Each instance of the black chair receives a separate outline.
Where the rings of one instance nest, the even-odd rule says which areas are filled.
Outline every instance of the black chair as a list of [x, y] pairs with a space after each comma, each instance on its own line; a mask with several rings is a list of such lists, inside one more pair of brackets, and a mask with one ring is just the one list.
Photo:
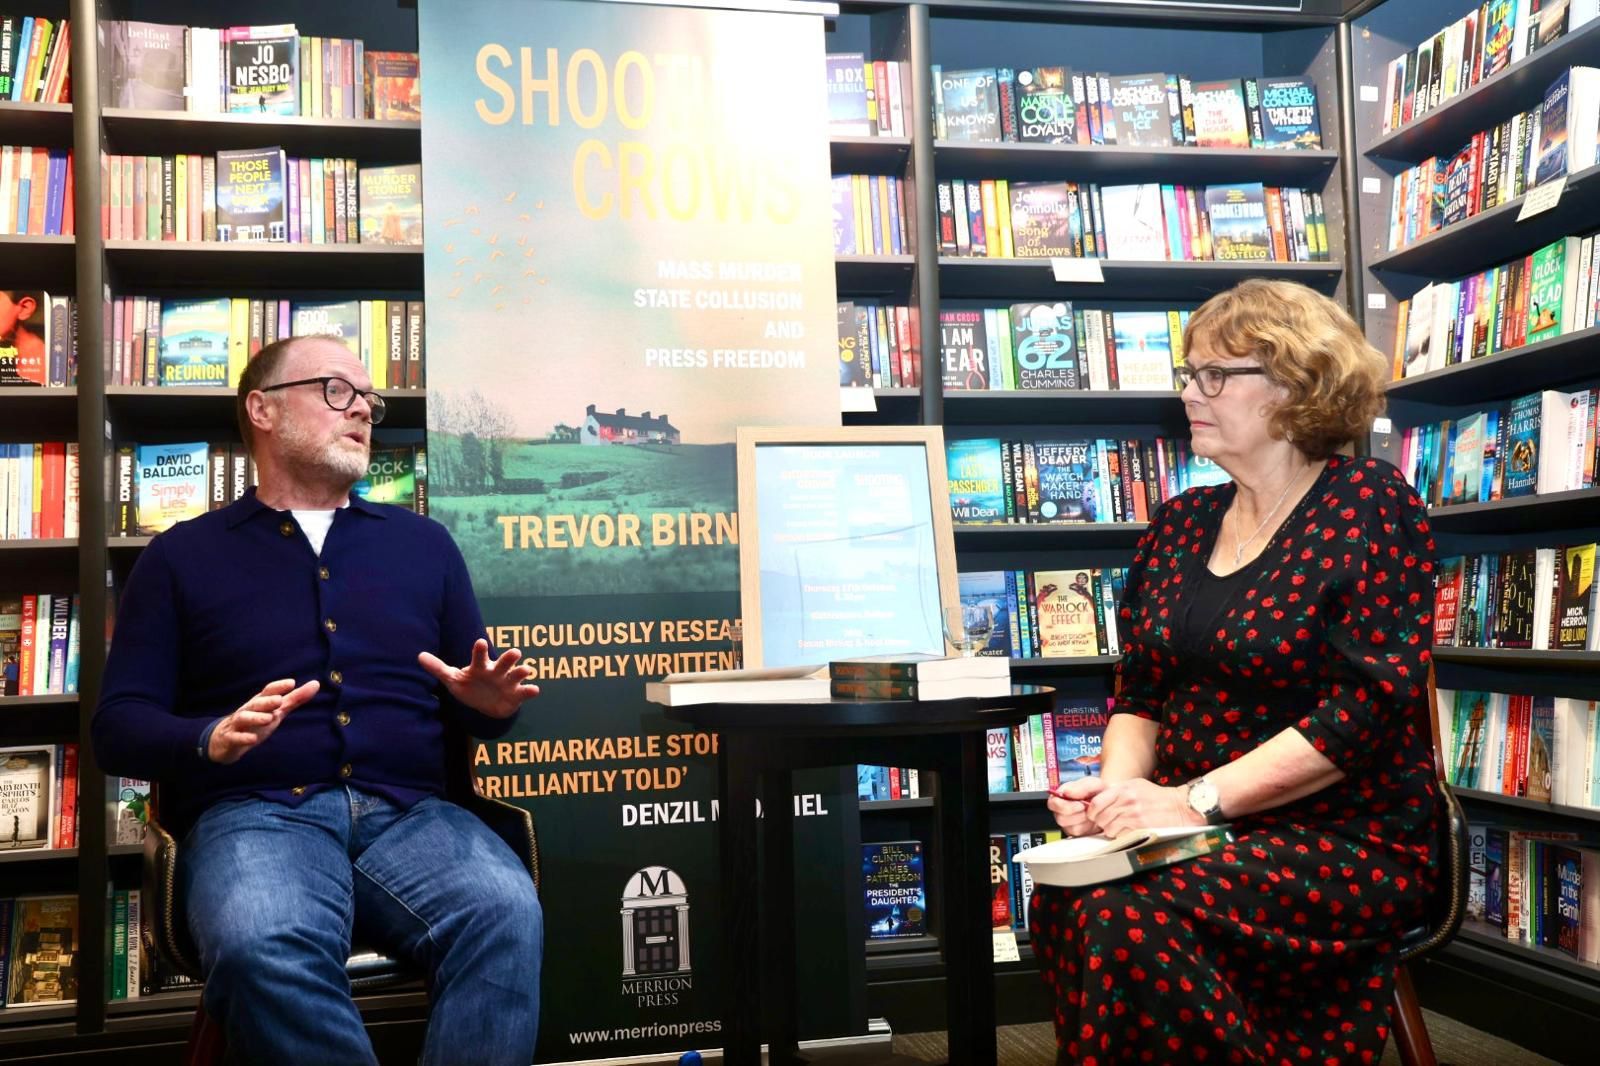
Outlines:
[[1457, 797], [1445, 781], [1449, 766], [1442, 754], [1438, 729], [1437, 700], [1433, 671], [1430, 664], [1427, 690], [1441, 796], [1447, 815], [1441, 828], [1438, 855], [1440, 877], [1424, 923], [1402, 937], [1395, 985], [1393, 1027], [1397, 1050], [1403, 1066], [1436, 1066], [1437, 1062], [1409, 969], [1410, 965], [1436, 952], [1455, 937], [1461, 925], [1468, 895], [1468, 824]]
[[[202, 979], [198, 957], [177, 898], [178, 843], [159, 823], [159, 786], [152, 789], [143, 854], [143, 886], [140, 935], [144, 950], [164, 959], [175, 971], [198, 982]], [[527, 868], [537, 891], [541, 881], [537, 837], [532, 815], [524, 809], [479, 793], [471, 768], [469, 739], [454, 729], [446, 734], [447, 798], [476, 815], [511, 847]], [[419, 981], [423, 975], [407, 964], [355, 943], [346, 969], [353, 993], [373, 992]], [[223, 1061], [226, 1049], [223, 1028], [208, 1016], [202, 1001], [196, 1009], [183, 1062], [188, 1066], [212, 1066]]]
[[1468, 891], [1468, 830], [1466, 818], [1458, 800], [1448, 786], [1441, 783], [1440, 788], [1447, 810], [1447, 825], [1441, 828], [1440, 852], [1441, 878], [1426, 924], [1413, 930], [1402, 939], [1395, 986], [1393, 1027], [1398, 1053], [1403, 1066], [1436, 1066], [1436, 1059], [1409, 970], [1411, 964], [1435, 952], [1454, 938], [1462, 922]]

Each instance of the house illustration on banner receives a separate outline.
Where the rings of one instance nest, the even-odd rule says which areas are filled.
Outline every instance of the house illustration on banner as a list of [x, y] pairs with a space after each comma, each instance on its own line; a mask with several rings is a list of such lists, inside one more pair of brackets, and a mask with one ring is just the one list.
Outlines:
[[598, 412], [594, 403], [586, 407], [586, 418], [581, 431], [581, 442], [586, 445], [623, 444], [681, 444], [679, 431], [669, 423], [667, 414], [652, 417], [648, 410], [637, 416], [629, 416], [624, 408], [618, 408], [614, 414]]

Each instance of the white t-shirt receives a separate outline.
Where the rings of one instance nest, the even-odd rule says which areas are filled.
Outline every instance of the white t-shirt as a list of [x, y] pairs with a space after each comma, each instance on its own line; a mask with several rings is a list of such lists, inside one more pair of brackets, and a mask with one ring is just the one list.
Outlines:
[[331, 526], [335, 513], [335, 509], [323, 510], [296, 510], [292, 511], [303, 532], [313, 548], [315, 554], [320, 555], [327, 534]]

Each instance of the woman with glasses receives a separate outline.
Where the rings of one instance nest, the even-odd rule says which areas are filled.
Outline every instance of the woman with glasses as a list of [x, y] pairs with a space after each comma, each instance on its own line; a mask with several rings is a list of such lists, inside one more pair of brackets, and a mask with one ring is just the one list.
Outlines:
[[1423, 505], [1396, 469], [1378, 460], [1349, 458], [1349, 447], [1382, 410], [1385, 363], [1338, 304], [1298, 284], [1253, 279], [1209, 300], [1192, 314], [1185, 333], [1186, 363], [1177, 372], [1195, 453], [1223, 467], [1233, 483], [1190, 490], [1160, 507], [1136, 549], [1120, 611], [1124, 652], [1098, 776], [1062, 785], [1047, 803], [1066, 835], [1121, 834], [1140, 828], [1228, 822], [1235, 843], [1209, 855], [1084, 890], [1036, 888], [1028, 916], [1044, 979], [1054, 992], [1060, 1061], [1376, 1062], [1387, 1038], [1397, 939], [1420, 920], [1436, 877], [1432, 867], [1438, 812], [1427, 690], [1432, 632], [1434, 549]]

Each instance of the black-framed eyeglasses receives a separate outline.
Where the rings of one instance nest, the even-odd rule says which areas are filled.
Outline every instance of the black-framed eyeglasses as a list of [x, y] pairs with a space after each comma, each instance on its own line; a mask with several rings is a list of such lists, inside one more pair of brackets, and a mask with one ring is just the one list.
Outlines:
[[1261, 367], [1233, 367], [1211, 366], [1193, 367], [1186, 365], [1180, 365], [1174, 369], [1175, 380], [1180, 391], [1185, 388], [1191, 380], [1195, 381], [1202, 395], [1211, 398], [1218, 396], [1224, 388], [1229, 378], [1244, 375], [1264, 375], [1267, 371]]
[[336, 411], [344, 411], [349, 409], [358, 395], [366, 399], [369, 409], [371, 423], [375, 425], [383, 421], [386, 411], [386, 403], [382, 396], [371, 390], [358, 390], [349, 380], [336, 376], [324, 376], [279, 383], [259, 390], [265, 393], [302, 385], [318, 384], [322, 386], [324, 400], [330, 408]]

